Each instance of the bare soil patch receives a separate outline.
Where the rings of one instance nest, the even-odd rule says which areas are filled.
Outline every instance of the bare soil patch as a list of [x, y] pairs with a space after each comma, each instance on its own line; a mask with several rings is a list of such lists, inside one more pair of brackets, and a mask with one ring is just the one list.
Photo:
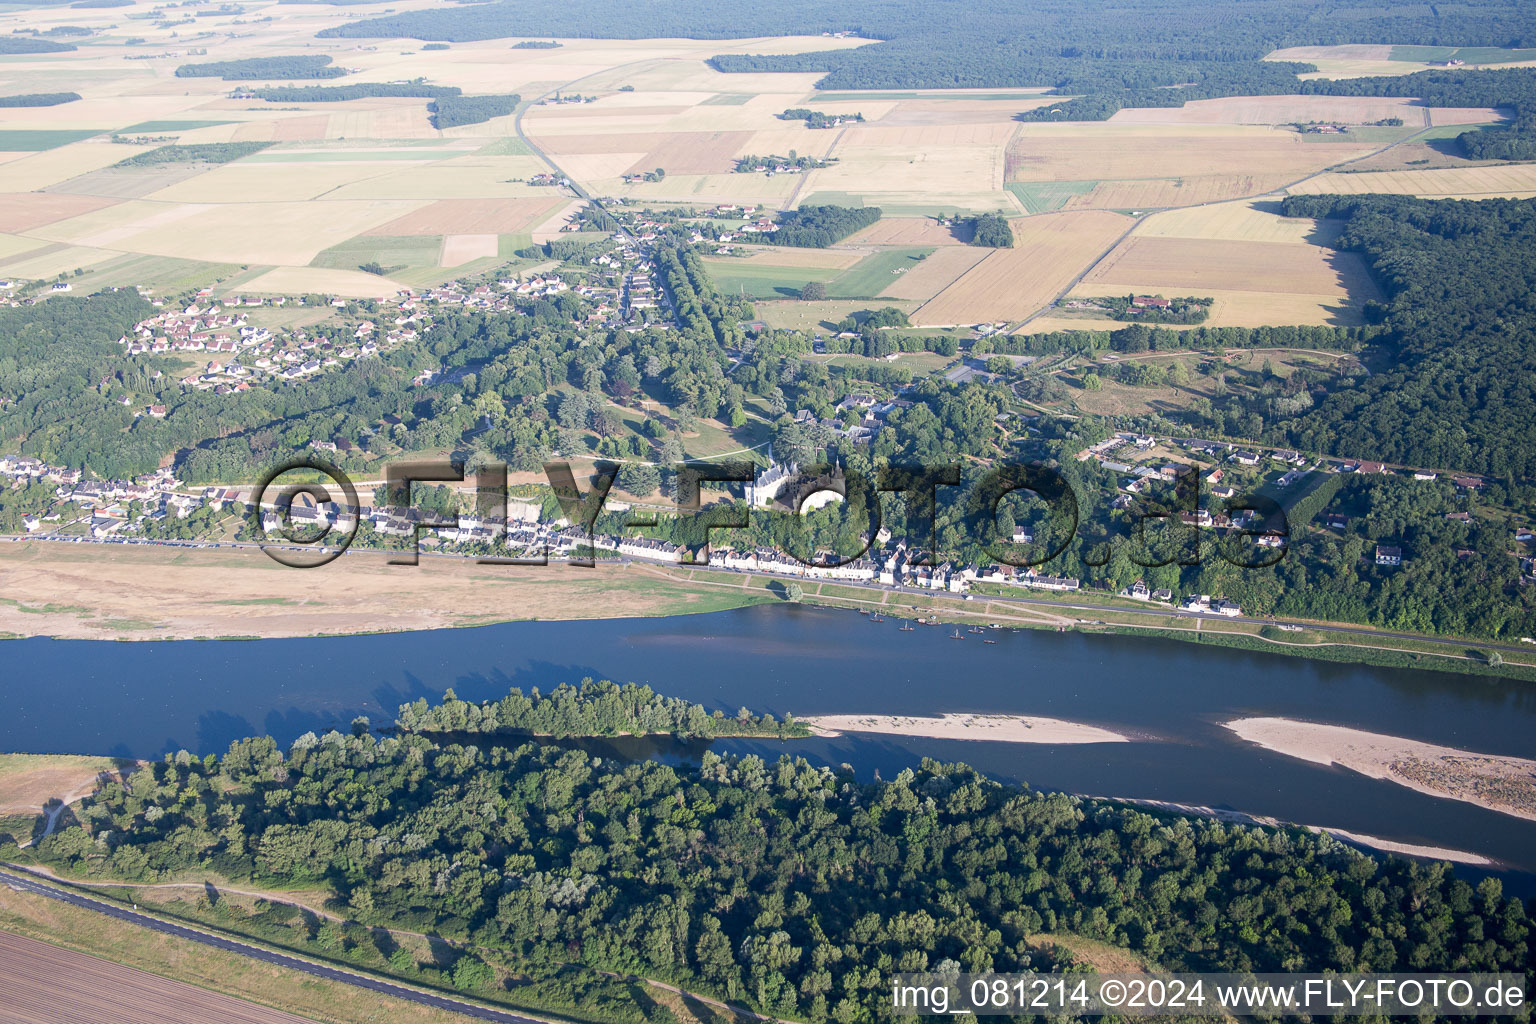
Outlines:
[[512, 234], [525, 231], [547, 217], [551, 211], [568, 202], [564, 196], [491, 199], [442, 199], [369, 230], [364, 234], [390, 236], [474, 233], [489, 234]]
[[0, 232], [11, 233], [24, 232], [113, 205], [116, 199], [96, 196], [61, 193], [13, 193], [0, 196]]

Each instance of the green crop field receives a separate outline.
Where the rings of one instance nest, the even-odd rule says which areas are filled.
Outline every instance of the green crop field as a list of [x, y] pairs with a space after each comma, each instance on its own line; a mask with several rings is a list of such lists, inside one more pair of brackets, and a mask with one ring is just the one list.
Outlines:
[[1009, 183], [1005, 187], [1017, 197], [1030, 214], [1050, 212], [1062, 209], [1071, 198], [1091, 192], [1099, 181], [1054, 181], [1050, 182], [1023, 182]]
[[29, 152], [50, 150], [92, 137], [102, 133], [96, 130], [65, 130], [28, 129], [24, 130], [0, 130], [0, 152]]
[[873, 298], [896, 281], [897, 271], [913, 267], [934, 250], [930, 247], [904, 247], [883, 250], [867, 256], [848, 269], [769, 265], [731, 258], [705, 259], [705, 264], [718, 289], [728, 294], [768, 299], [797, 297], [802, 286], [813, 280], [824, 283], [831, 299]]
[[721, 93], [713, 96], [701, 102], [702, 106], [738, 106], [746, 104], [756, 94], [744, 93]]
[[1458, 47], [1422, 45], [1398, 45], [1392, 47], [1389, 59], [1396, 61], [1421, 62], [1445, 62], [1455, 58], [1470, 64], [1494, 64], [1536, 60], [1536, 49], [1518, 49], [1489, 46]]
[[867, 257], [841, 274], [828, 284], [828, 296], [832, 298], [855, 298], [876, 296], [896, 281], [900, 273], [915, 267], [933, 251], [933, 247], [904, 247], [884, 250]]
[[386, 268], [437, 265], [443, 238], [439, 235], [388, 236], [382, 235], [359, 235], [321, 252], [309, 264], [314, 267], [354, 270], [364, 263], [376, 262]]
[[125, 254], [89, 267], [81, 277], [70, 279], [78, 293], [86, 293], [105, 288], [142, 286], [164, 295], [212, 285], [238, 272], [239, 266], [232, 264], [213, 263], [168, 256]]
[[202, 128], [226, 125], [236, 122], [225, 120], [152, 120], [139, 123], [119, 130], [123, 134], [156, 133], [167, 133], [189, 131]]

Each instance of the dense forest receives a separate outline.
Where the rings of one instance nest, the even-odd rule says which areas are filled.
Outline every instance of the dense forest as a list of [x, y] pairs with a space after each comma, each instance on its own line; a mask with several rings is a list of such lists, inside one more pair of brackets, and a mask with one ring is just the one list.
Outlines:
[[[1420, 98], [1430, 107], [1504, 107], [1511, 116], [1508, 122], [1488, 129], [1470, 129], [1457, 136], [1467, 156], [1476, 159], [1536, 159], [1536, 68], [1510, 68], [1498, 70], [1434, 70], [1399, 76], [1298, 80], [1293, 74], [1199, 79], [1176, 90], [1157, 88], [1101, 89], [1051, 105], [1022, 112], [1016, 116], [1021, 121], [1104, 120], [1123, 107], [1176, 107], [1192, 100], [1234, 95], [1289, 94], [1349, 96], [1378, 96]], [[1267, 67], [1280, 68], [1289, 66], [1273, 62]]]
[[1375, 339], [1390, 355], [1380, 372], [1320, 400], [1314, 407], [1266, 423], [1266, 436], [1284, 437], [1300, 447], [1329, 452], [1367, 452], [1388, 461], [1471, 470], [1530, 483], [1536, 476], [1536, 398], [1528, 384], [1536, 378], [1536, 351], [1528, 342], [1536, 331], [1536, 200], [1432, 201], [1403, 197], [1294, 197], [1287, 198], [1282, 211], [1290, 216], [1343, 218], [1346, 226], [1336, 245], [1363, 254], [1389, 298], [1379, 315], [1386, 332]]
[[326, 55], [296, 55], [288, 56], [261, 57], [183, 65], [175, 70], [176, 77], [214, 77], [229, 81], [277, 79], [318, 79], [342, 77], [348, 72], [343, 68], [331, 66], [332, 58]]
[[987, 213], [970, 218], [968, 227], [972, 230], [969, 244], [977, 246], [997, 248], [1011, 248], [1014, 243], [1014, 236], [1007, 219], [999, 213]]
[[76, 50], [77, 46], [33, 37], [13, 35], [0, 35], [0, 55], [22, 55], [65, 52]]
[[438, 97], [429, 107], [433, 127], [443, 129], [486, 122], [494, 118], [512, 114], [520, 101], [520, 96], [516, 94], [501, 95], [453, 96]]
[[1259, 59], [1276, 47], [1350, 43], [1465, 45], [1536, 45], [1536, 15], [1521, 0], [1482, 0], [1450, 10], [1429, 5], [1384, 5], [1374, 0], [1221, 0], [1197, 6], [1175, 0], [1136, 0], [1118, 5], [1111, 17], [1090, 0], [1046, 0], [1026, 5], [1014, 0], [902, 0], [829, 6], [806, 0], [785, 0], [767, 5], [649, 0], [617, 7], [575, 7], [549, 0], [503, 0], [469, 7], [403, 13], [346, 23], [320, 33], [332, 37], [402, 36], [459, 41], [537, 34], [606, 38], [686, 37], [699, 39], [850, 32], [878, 42], [856, 48], [787, 55], [724, 55], [713, 58], [719, 71], [821, 71], [819, 87], [841, 89], [1054, 86], [1067, 95], [1207, 82], [1260, 82], [1289, 78], [1294, 67], [1262, 64]]
[[663, 696], [644, 686], [586, 679], [578, 686], [562, 684], [546, 695], [535, 688], [527, 695], [514, 688], [504, 699], [476, 704], [459, 700], [450, 689], [439, 704], [429, 705], [424, 699], [401, 707], [395, 725], [403, 733], [522, 734], [554, 738], [670, 735], [681, 739], [754, 736], [780, 739], [811, 734], [787, 716], [781, 723], [771, 715], [755, 715], [743, 707], [735, 716], [710, 711], [700, 704]]
[[778, 221], [778, 230], [763, 236], [763, 241], [784, 246], [825, 248], [878, 221], [882, 212], [879, 207], [865, 207], [855, 208], [826, 205], [800, 207], [780, 214]]
[[76, 101], [82, 99], [78, 93], [70, 92], [53, 92], [51, 93], [35, 93], [6, 96], [0, 96], [0, 107], [38, 107], [53, 106]]
[[[1032, 937], [1076, 934], [1120, 946], [1164, 968], [1194, 970], [1528, 971], [1533, 955], [1529, 908], [1490, 878], [1473, 887], [1444, 865], [1373, 859], [1304, 829], [1235, 826], [1208, 819], [1151, 815], [1127, 806], [1001, 785], [966, 766], [926, 762], [882, 783], [794, 758], [722, 757], [706, 750], [698, 763], [624, 762], [550, 744], [446, 746], [419, 735], [376, 739], [362, 725], [350, 736], [305, 734], [285, 752], [266, 736], [235, 742], [222, 758], [173, 754], [84, 800], [75, 823], [41, 840], [35, 854], [57, 869], [98, 879], [155, 880], [201, 871], [266, 885], [331, 888], [345, 917], [361, 926], [392, 925], [468, 942], [442, 981], [486, 994], [492, 960], [537, 980], [571, 965], [663, 980], [788, 1018], [854, 1024], [887, 1016], [891, 972], [1049, 969], [1059, 962]], [[326, 941], [341, 951], [349, 931], [337, 927]], [[418, 968], [408, 956], [389, 967], [409, 975]]]
[[203, 163], [220, 164], [238, 160], [274, 145], [268, 141], [250, 141], [246, 142], [235, 142], [167, 145], [136, 154], [112, 165], [127, 168], [153, 166], [171, 163]]
[[461, 91], [458, 87], [429, 85], [421, 82], [407, 83], [362, 83], [343, 86], [296, 86], [270, 87], [254, 90], [255, 97], [270, 102], [339, 102], [372, 97], [415, 97], [435, 99], [460, 96]]

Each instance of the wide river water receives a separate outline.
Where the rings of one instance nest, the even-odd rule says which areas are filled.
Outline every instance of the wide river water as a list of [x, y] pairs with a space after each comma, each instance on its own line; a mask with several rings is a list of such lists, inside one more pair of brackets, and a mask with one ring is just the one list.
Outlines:
[[1536, 823], [1264, 751], [1236, 738], [1219, 724], [1238, 715], [1275, 715], [1363, 728], [1488, 753], [1536, 756], [1536, 687], [1494, 678], [1340, 665], [1143, 638], [999, 630], [954, 641], [949, 627], [899, 631], [897, 620], [875, 622], [851, 612], [773, 605], [698, 616], [554, 623], [526, 622], [465, 629], [314, 639], [127, 643], [25, 639], [0, 644], [0, 750], [154, 757], [167, 751], [222, 752], [233, 739], [265, 732], [286, 743], [308, 730], [344, 729], [358, 713], [388, 726], [399, 704], [453, 689], [464, 699], [496, 698], [513, 686], [544, 688], [589, 677], [646, 683], [660, 692], [732, 711], [742, 705], [776, 714], [998, 712], [1049, 716], [1100, 724], [1135, 736], [1140, 742], [1070, 746], [849, 736], [786, 743], [723, 741], [716, 749], [776, 756], [785, 751], [886, 776], [924, 756], [966, 761], [997, 777], [1043, 789], [1209, 805], [1389, 838], [1481, 853], [1508, 865], [1520, 890], [1536, 883]]

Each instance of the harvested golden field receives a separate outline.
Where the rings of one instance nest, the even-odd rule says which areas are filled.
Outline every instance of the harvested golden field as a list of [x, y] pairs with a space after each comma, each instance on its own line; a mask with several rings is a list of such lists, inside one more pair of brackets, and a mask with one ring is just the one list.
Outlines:
[[542, 243], [559, 236], [563, 227], [572, 215], [585, 206], [584, 202], [580, 200], [570, 199], [554, 210], [542, 220], [534, 224], [531, 230], [532, 242]]
[[152, 167], [130, 168], [105, 168], [79, 175], [49, 187], [43, 191], [49, 194], [89, 195], [99, 197], [129, 199], [141, 198], [203, 173], [208, 169], [205, 165], [181, 164], [167, 164]]
[[240, 286], [240, 293], [282, 295], [320, 293], [349, 298], [382, 298], [390, 296], [405, 288], [403, 284], [389, 278], [354, 270], [335, 269], [298, 266], [282, 266], [263, 273]]
[[1109, 118], [1110, 124], [1222, 124], [1275, 125], [1302, 122], [1335, 122], [1347, 124], [1364, 124], [1391, 118], [1401, 118], [1407, 126], [1423, 126], [1429, 123], [1426, 118], [1427, 110], [1418, 100], [1399, 98], [1276, 95], [1219, 98], [1188, 101], [1183, 107], [1157, 108], [1123, 108]]
[[1497, 197], [1524, 197], [1536, 192], [1536, 164], [1513, 164], [1437, 169], [1324, 174], [1292, 187], [1290, 192], [1312, 194], [1357, 194], [1380, 193], [1414, 195], [1433, 198], [1444, 197], [1486, 198]]
[[[839, 191], [862, 196], [871, 204], [891, 203], [930, 206], [950, 205], [961, 208], [997, 209], [1003, 184], [1003, 148], [1001, 143], [950, 144], [906, 142], [883, 144], [856, 144], [851, 141], [856, 129], [848, 129], [845, 138], [832, 151], [839, 160], [828, 167], [807, 172], [807, 193], [816, 190]], [[944, 129], [891, 129], [884, 137], [940, 131]], [[954, 128], [1004, 128], [1008, 126], [950, 126]]]
[[1294, 179], [1370, 151], [1372, 147], [1347, 141], [1323, 145], [1309, 142], [1293, 131], [1239, 125], [1084, 125], [1020, 124], [1017, 134], [1007, 148], [1006, 172], [1008, 181], [1089, 181], [1188, 177], [1210, 175], [1289, 175]]
[[92, 956], [0, 931], [0, 972], [5, 978], [4, 1020], [18, 1024], [56, 1024], [62, 1020], [77, 1024], [313, 1024], [300, 1017], [147, 973]]
[[0, 193], [29, 192], [64, 182], [76, 176], [101, 169], [153, 147], [116, 144], [103, 141], [87, 140], [44, 152], [26, 154], [21, 158], [0, 164]]
[[759, 174], [726, 173], [705, 175], [668, 175], [662, 182], [636, 183], [625, 193], [634, 200], [672, 200], [693, 203], [730, 203], [753, 202], [777, 204], [790, 196], [801, 182], [801, 175], [777, 175], [771, 179]]
[[238, 199], [254, 201], [300, 201], [316, 199], [347, 185], [379, 175], [387, 167], [358, 161], [349, 163], [297, 163], [239, 162], [216, 167], [149, 194], [146, 198], [177, 203], [223, 203]]
[[987, 257], [993, 251], [983, 247], [950, 244], [941, 246], [882, 291], [879, 296], [902, 299], [927, 300], [936, 296]]
[[1430, 123], [1435, 126], [1451, 126], [1492, 123], [1508, 119], [1508, 111], [1502, 111], [1496, 108], [1475, 107], [1471, 108], [1451, 108], [1428, 108]]
[[[1000, 100], [974, 99], [926, 99], [920, 98], [900, 101], [877, 119], [880, 127], [893, 127], [1001, 123], [1012, 122], [1018, 112], [1060, 102], [1061, 96], [1037, 96]], [[863, 105], [852, 105], [870, 118], [870, 111]]]
[[785, 156], [792, 148], [800, 155], [822, 158], [828, 156], [842, 132], [833, 130], [808, 130], [802, 127], [765, 129], [751, 133], [750, 137], [734, 155], [740, 157], [749, 155], [764, 156], [776, 154]]
[[182, 215], [171, 223], [156, 223], [123, 238], [119, 247], [130, 251], [220, 262], [300, 266], [309, 263], [319, 252], [415, 208], [416, 203], [405, 201], [337, 201], [320, 204], [301, 202], [257, 202], [175, 206]]
[[25, 232], [113, 205], [113, 198], [66, 194], [43, 194], [13, 193], [0, 196], [0, 232]]
[[948, 246], [965, 241], [950, 227], [940, 225], [936, 219], [929, 217], [884, 217], [873, 225], [849, 237], [841, 244], [862, 245], [925, 245]]
[[1295, 174], [1204, 175], [1170, 179], [1166, 178], [1099, 182], [1087, 192], [1067, 199], [1063, 209], [1082, 209], [1149, 210], [1221, 202], [1233, 199], [1270, 193], [1297, 179]]
[[1085, 284], [1116, 285], [1124, 289], [1154, 289], [1164, 294], [1207, 295], [1214, 289], [1285, 293], [1350, 295], [1350, 288], [1372, 290], [1363, 264], [1356, 254], [1336, 252], [1319, 246], [1182, 237], [1145, 237], [1137, 234], [1119, 246], [1085, 278]]
[[1011, 222], [1015, 236], [1015, 248], [995, 251], [917, 310], [912, 319], [919, 326], [1020, 319], [1051, 303], [1062, 290], [1134, 223], [1122, 215], [1099, 211], [1046, 214]]
[[78, 268], [87, 268], [121, 256], [119, 252], [88, 247], [67, 246], [47, 246], [24, 254], [14, 259], [5, 260], [0, 269], [6, 276], [17, 279], [45, 279], [69, 273]]
[[[1319, 293], [1203, 288], [1194, 293], [1215, 299], [1205, 326], [1255, 327], [1296, 324], [1300, 325], [1357, 326], [1364, 322], [1362, 310], [1363, 301], [1377, 294], [1373, 288], [1363, 290], [1363, 297], [1342, 295], [1336, 290]], [[1192, 293], [1187, 289], [1149, 286], [1131, 287], [1115, 284], [1085, 284], [1073, 289], [1075, 295], [1124, 295], [1132, 291], [1140, 293], [1160, 291], [1167, 295]], [[1088, 325], [1088, 329], [1113, 329], [1124, 325], [1120, 323]], [[1045, 329], [1035, 320], [1027, 327], [1029, 332]]]
[[717, 132], [676, 132], [668, 134], [655, 144], [628, 169], [626, 173], [638, 173], [662, 167], [670, 174], [704, 174], [728, 172], [734, 167], [736, 154], [751, 137], [752, 133], [744, 131], [721, 131]]
[[0, 260], [4, 260], [43, 248], [49, 244], [40, 240], [12, 234], [0, 234]]
[[497, 257], [499, 247], [499, 238], [497, 234], [451, 234], [444, 236], [439, 263], [442, 267], [457, 267], [476, 259]]
[[563, 155], [556, 157], [562, 170], [576, 180], [595, 187], [602, 183], [602, 191], [612, 191], [620, 186], [621, 178], [646, 155], [643, 151], [595, 154]]
[[997, 146], [1006, 143], [1014, 133], [1016, 125], [1012, 123], [953, 124], [901, 127], [867, 123], [853, 125], [847, 128], [839, 148], [853, 149], [866, 147], [888, 149], [905, 149], [917, 152], [927, 152], [946, 147]]
[[1328, 245], [1338, 236], [1337, 223], [1280, 216], [1278, 201], [1240, 201], [1162, 212], [1146, 217], [1135, 231], [1136, 238], [1189, 238], [1228, 241]]
[[546, 195], [548, 191], [526, 184], [526, 177], [547, 170], [543, 162], [532, 156], [506, 156], [473, 154], [428, 164], [406, 164], [392, 172], [376, 166], [374, 176], [343, 186], [324, 196], [326, 202], [336, 199], [431, 199], [533, 197]]
[[567, 155], [605, 154], [622, 151], [627, 152], [645, 153], [659, 146], [668, 137], [667, 133], [633, 131], [629, 132], [595, 133], [544, 136], [530, 124], [528, 128], [529, 134], [538, 142], [539, 146], [556, 158]]
[[404, 216], [370, 229], [365, 234], [390, 236], [467, 233], [511, 234], [525, 231], [547, 219], [553, 211], [570, 202], [565, 196], [551, 194], [539, 197], [492, 199], [450, 199], [433, 202]]

